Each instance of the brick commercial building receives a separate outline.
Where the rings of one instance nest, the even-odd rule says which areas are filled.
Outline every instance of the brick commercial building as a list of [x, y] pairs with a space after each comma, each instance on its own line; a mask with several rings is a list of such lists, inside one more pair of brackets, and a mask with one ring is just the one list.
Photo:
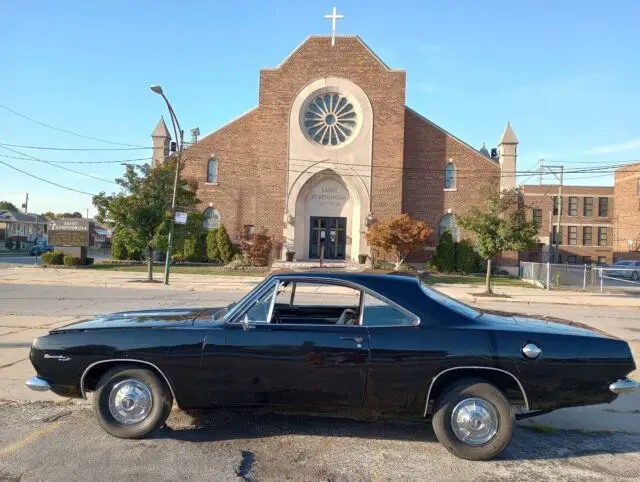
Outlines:
[[[275, 68], [261, 69], [258, 102], [256, 107], [201, 139], [185, 151], [183, 176], [197, 183], [197, 193], [209, 227], [223, 223], [235, 241], [245, 232], [265, 227], [282, 249], [278, 254], [284, 256], [285, 249], [294, 250], [298, 260], [317, 258], [323, 245], [325, 258], [357, 260], [359, 254], [370, 254], [365, 235], [370, 223], [404, 213], [427, 222], [434, 229], [433, 242], [444, 229], [450, 229], [456, 237], [455, 218], [482, 201], [482, 186], [514, 187], [518, 139], [508, 123], [492, 156], [484, 146], [478, 150], [444, 130], [405, 104], [406, 75], [404, 71], [390, 68], [357, 36], [337, 37], [334, 46], [330, 37], [309, 37]], [[162, 119], [152, 134], [154, 146], [154, 163], [160, 162], [168, 153], [171, 137]]]
[[616, 170], [614, 180], [614, 201], [615, 205], [614, 230], [614, 256], [618, 259], [633, 259], [640, 260], [640, 163], [622, 167]]

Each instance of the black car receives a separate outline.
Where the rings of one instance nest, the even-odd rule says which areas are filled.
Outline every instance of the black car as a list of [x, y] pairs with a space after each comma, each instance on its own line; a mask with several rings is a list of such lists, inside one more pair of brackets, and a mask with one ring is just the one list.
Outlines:
[[35, 340], [29, 356], [38, 374], [26, 383], [35, 390], [49, 390], [66, 397], [84, 397], [92, 391], [98, 421], [109, 434], [125, 438], [142, 438], [163, 426], [174, 401], [182, 408], [241, 406], [304, 407], [316, 411], [372, 414], [381, 417], [430, 418], [437, 437], [449, 451], [461, 457], [478, 460], [489, 459], [500, 453], [511, 441], [514, 419], [541, 414], [558, 408], [611, 402], [621, 393], [640, 390], [640, 384], [625, 377], [636, 368], [627, 342], [585, 326], [561, 320], [552, 321], [471, 308], [428, 287], [416, 278], [392, 275], [309, 273], [271, 275], [237, 303], [221, 309], [177, 309], [125, 312], [102, 316], [61, 327]]

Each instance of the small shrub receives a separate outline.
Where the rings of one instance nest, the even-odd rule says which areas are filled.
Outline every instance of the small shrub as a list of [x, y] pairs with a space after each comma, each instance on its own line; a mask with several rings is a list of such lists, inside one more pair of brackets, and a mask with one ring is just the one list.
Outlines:
[[57, 251], [53, 251], [42, 254], [42, 260], [45, 265], [64, 265], [64, 253]]
[[81, 258], [73, 256], [67, 255], [63, 257], [63, 262], [65, 266], [79, 266], [83, 263], [82, 262]]
[[269, 257], [272, 250], [272, 241], [266, 230], [264, 229], [249, 235], [244, 236], [241, 242], [241, 249], [252, 266], [268, 266], [269, 262]]
[[207, 258], [211, 261], [215, 261], [221, 258], [220, 257], [218, 246], [218, 238], [217, 234], [218, 230], [214, 228], [209, 230], [207, 234], [206, 240], [207, 254]]
[[228, 263], [232, 259], [233, 253], [233, 245], [224, 225], [221, 224], [216, 233], [216, 242], [218, 254], [218, 258], [224, 263]]
[[190, 238], [185, 239], [184, 244], [184, 260], [192, 262], [198, 262], [202, 261], [202, 252], [203, 248], [198, 235]]
[[5, 242], [5, 246], [8, 250], [12, 250], [14, 246], [14, 242], [12, 238], [8, 238]]
[[128, 255], [126, 247], [118, 235], [117, 233], [113, 236], [112, 243], [112, 248], [111, 250], [112, 258], [118, 260], [128, 260]]
[[88, 266], [90, 266], [94, 264], [95, 259], [91, 257], [86, 257], [85, 261], [85, 265]]
[[171, 258], [172, 262], [183, 262], [184, 260], [184, 256], [181, 254], [173, 254]]
[[436, 249], [436, 253], [431, 261], [439, 272], [453, 272], [455, 269], [455, 248], [452, 236], [450, 232], [447, 229], [441, 236]]
[[479, 255], [474, 249], [473, 245], [467, 240], [463, 240], [455, 244], [455, 262], [456, 270], [467, 274], [479, 271], [480, 259]]

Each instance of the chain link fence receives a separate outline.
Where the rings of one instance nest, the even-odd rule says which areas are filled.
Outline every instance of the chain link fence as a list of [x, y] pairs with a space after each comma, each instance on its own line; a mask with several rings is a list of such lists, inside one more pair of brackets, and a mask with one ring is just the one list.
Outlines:
[[550, 263], [520, 262], [520, 278], [543, 288], [550, 290], [567, 289], [589, 291], [618, 291], [633, 292], [640, 295], [640, 268], [630, 268], [610, 267], [594, 265], [555, 264]]

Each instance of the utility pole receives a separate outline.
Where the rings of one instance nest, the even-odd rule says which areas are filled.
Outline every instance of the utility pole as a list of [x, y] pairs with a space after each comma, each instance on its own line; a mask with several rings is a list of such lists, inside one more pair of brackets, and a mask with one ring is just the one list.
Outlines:
[[21, 206], [24, 208], [24, 213], [26, 214], [28, 211], [28, 207], [29, 195], [30, 194], [26, 193], [25, 203]]
[[539, 183], [542, 187], [543, 183], [544, 173], [544, 159], [540, 159], [539, 164], [540, 162], [540, 166], [539, 171], [540, 171], [539, 178]]
[[554, 263], [558, 261], [560, 252], [560, 240], [561, 218], [563, 206], [563, 200], [562, 196], [563, 188], [563, 182], [564, 166], [554, 166], [548, 165], [544, 168], [555, 176], [559, 183], [557, 199], [557, 204], [553, 207], [557, 209], [556, 229], [556, 233], [554, 241], [555, 249], [555, 254], [553, 258]]

